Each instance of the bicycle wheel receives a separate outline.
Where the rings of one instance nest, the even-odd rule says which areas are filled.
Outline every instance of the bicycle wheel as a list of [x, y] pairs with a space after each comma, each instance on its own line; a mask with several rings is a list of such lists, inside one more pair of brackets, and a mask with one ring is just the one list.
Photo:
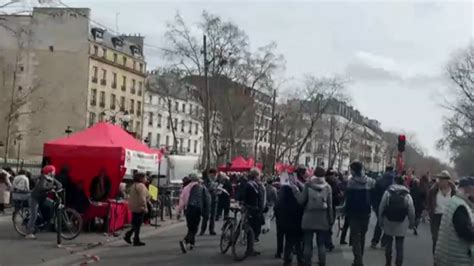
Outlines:
[[220, 239], [220, 252], [223, 254], [225, 254], [229, 249], [232, 244], [232, 236], [234, 229], [234, 225], [230, 222], [226, 222], [222, 230], [222, 233]]
[[254, 232], [249, 226], [245, 225], [246, 226], [242, 226], [240, 230], [238, 230], [235, 234], [233, 243], [232, 248], [233, 257], [235, 261], [242, 261], [247, 258], [250, 244], [251, 245], [253, 245], [254, 239]]
[[[61, 237], [66, 240], [72, 240], [76, 238], [80, 233], [81, 232], [83, 223], [81, 215], [76, 211], [74, 209], [66, 208], [62, 210], [56, 215], [62, 215], [61, 218]], [[57, 219], [55, 219], [55, 226], [56, 230], [58, 230]]]
[[25, 237], [28, 233], [28, 223], [30, 215], [30, 211], [28, 207], [23, 207], [13, 212], [12, 216], [12, 220], [15, 231], [21, 236]]

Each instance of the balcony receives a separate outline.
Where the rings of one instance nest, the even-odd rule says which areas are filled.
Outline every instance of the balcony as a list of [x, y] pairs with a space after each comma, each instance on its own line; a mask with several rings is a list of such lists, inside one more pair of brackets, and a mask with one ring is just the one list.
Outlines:
[[105, 100], [103, 103], [102, 100], [99, 104], [100, 107], [104, 108], [105, 106]]
[[136, 90], [133, 86], [130, 91], [131, 91], [132, 94], [135, 94], [136, 92]]
[[97, 103], [95, 99], [92, 99], [90, 103], [91, 106], [96, 106]]
[[120, 108], [121, 113], [122, 112], [125, 112], [125, 107], [124, 109], [123, 104]]
[[106, 80], [105, 79], [101, 79], [100, 84], [105, 86], [106, 84]]
[[111, 86], [114, 90], [117, 86], [117, 85], [115, 82], [111, 84]]
[[135, 113], [133, 108], [132, 107], [129, 111], [130, 114], [134, 114]]
[[124, 85], [122, 85], [121, 88], [122, 91], [126, 91], [126, 86]]
[[138, 91], [138, 96], [142, 96], [142, 90], [140, 88]]
[[97, 77], [92, 77], [91, 81], [93, 82], [91, 83], [97, 83], [98, 80]]
[[139, 110], [137, 110], [137, 116], [140, 117], [141, 115], [141, 111]]

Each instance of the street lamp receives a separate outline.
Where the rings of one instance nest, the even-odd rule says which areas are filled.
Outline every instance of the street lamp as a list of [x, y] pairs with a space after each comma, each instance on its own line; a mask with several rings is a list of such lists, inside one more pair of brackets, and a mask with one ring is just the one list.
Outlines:
[[72, 132], [73, 132], [71, 127], [69, 126], [67, 126], [67, 127], [64, 132], [65, 132], [65, 134], [69, 137]]

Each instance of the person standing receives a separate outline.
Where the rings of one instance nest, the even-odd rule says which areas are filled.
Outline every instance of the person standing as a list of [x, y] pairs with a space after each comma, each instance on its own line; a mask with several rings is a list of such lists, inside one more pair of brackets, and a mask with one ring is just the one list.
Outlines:
[[413, 202], [415, 209], [415, 224], [413, 228], [414, 235], [418, 235], [418, 230], [417, 230], [421, 217], [422, 211], [423, 213], [424, 205], [425, 197], [424, 197], [420, 181], [419, 179], [415, 177], [412, 181], [409, 188], [410, 188], [410, 194], [413, 200]]
[[276, 204], [277, 200], [277, 191], [275, 187], [274, 188], [273, 183], [271, 179], [268, 179], [265, 186], [266, 194], [266, 202], [265, 211], [266, 209], [265, 218], [265, 223], [263, 231], [263, 233], [265, 233], [269, 232], [271, 228], [271, 224], [274, 214], [274, 208]]
[[0, 175], [0, 214], [5, 214], [5, 206], [10, 203], [10, 192], [12, 188], [12, 185], [10, 181], [10, 175], [7, 171], [3, 170], [1, 170]]
[[[378, 220], [379, 215], [379, 209], [380, 203], [385, 192], [394, 182], [394, 170], [392, 166], [387, 166], [385, 169], [385, 173], [376, 181], [375, 185], [375, 189], [373, 190], [372, 201], [373, 210], [375, 213]], [[384, 244], [382, 234], [382, 230], [380, 226], [380, 222], [377, 220], [374, 231], [371, 243], [371, 248], [376, 248], [376, 247], [380, 241], [383, 248]]]
[[[248, 210], [249, 215], [248, 222], [253, 231], [255, 235], [256, 240], [261, 229], [262, 224], [263, 225], [264, 221], [261, 208], [262, 204], [261, 202], [262, 198], [260, 186], [259, 184], [260, 172], [257, 168], [254, 168], [249, 171], [248, 176], [248, 181], [243, 189], [242, 201], [245, 205]], [[260, 255], [260, 252], [255, 251], [253, 244], [248, 246], [247, 255], [253, 256]]]
[[441, 223], [435, 252], [434, 261], [437, 266], [470, 266], [474, 265], [474, 259], [472, 255], [474, 242], [474, 234], [473, 219], [474, 215], [472, 201], [474, 198], [474, 177], [468, 177], [459, 180], [459, 192], [449, 200], [444, 210]]
[[353, 266], [363, 266], [363, 259], [365, 243], [365, 239], [368, 228], [371, 212], [371, 198], [375, 185], [375, 181], [372, 179], [365, 176], [362, 163], [358, 161], [353, 161], [350, 166], [352, 177], [348, 183], [346, 195], [345, 213], [350, 216], [350, 236], [354, 258]]
[[[332, 195], [332, 209], [333, 207], [332, 213], [335, 214], [336, 212], [336, 207], [341, 205], [343, 197], [342, 192], [340, 185], [336, 176], [336, 172], [331, 168], [327, 170], [326, 177], [326, 183], [331, 187]], [[333, 224], [330, 224], [328, 235], [326, 239], [326, 248], [328, 251], [332, 251], [335, 247], [332, 240], [332, 230]]]
[[183, 189], [180, 195], [179, 203], [177, 211], [178, 214], [184, 211], [188, 231], [186, 235], [183, 240], [179, 242], [182, 252], [186, 253], [188, 249], [192, 250], [195, 245], [195, 237], [198, 231], [199, 224], [202, 216], [206, 216], [204, 212], [208, 204], [208, 197], [205, 190], [204, 186], [200, 182], [198, 176], [193, 173], [189, 175], [189, 182]]
[[401, 266], [403, 262], [404, 244], [404, 239], [408, 228], [413, 228], [415, 221], [415, 210], [413, 201], [408, 188], [404, 185], [404, 181], [402, 177], [394, 177], [394, 184], [390, 186], [384, 194], [380, 204], [378, 213], [379, 215], [378, 220], [384, 232], [385, 236], [384, 242], [385, 244], [385, 250], [386, 266], [392, 266], [392, 250], [394, 238], [395, 238], [395, 245], [396, 253], [395, 266]]
[[432, 251], [434, 255], [436, 247], [437, 240], [439, 228], [441, 223], [442, 215], [445, 207], [449, 201], [450, 198], [456, 194], [456, 189], [455, 184], [451, 181], [451, 177], [450, 173], [446, 170], [442, 171], [442, 172], [435, 176], [438, 180], [432, 187], [428, 193], [427, 204], [427, 209], [430, 219], [430, 226], [432, 238]]
[[149, 197], [149, 193], [145, 185], [146, 175], [139, 172], [134, 174], [133, 179], [133, 183], [130, 189], [130, 195], [128, 200], [129, 208], [132, 213], [132, 222], [131, 220], [132, 227], [125, 235], [124, 239], [128, 244], [132, 244], [131, 238], [134, 234], [133, 246], [144, 246], [145, 244], [140, 239], [140, 229], [142, 224], [144, 220], [144, 216], [148, 211], [147, 205]]
[[326, 250], [327, 240], [330, 236], [330, 228], [334, 221], [333, 196], [331, 187], [325, 180], [325, 171], [322, 167], [317, 167], [314, 173], [314, 175], [306, 184], [303, 191], [298, 194], [298, 201], [304, 208], [304, 213], [302, 219], [303, 243], [304, 265], [308, 266], [312, 265], [313, 244], [314, 236], [315, 234], [318, 250], [319, 266], [326, 266]]
[[208, 171], [206, 175], [203, 176], [203, 181], [209, 194], [211, 199], [209, 213], [209, 217], [204, 217], [201, 225], [201, 229], [200, 236], [204, 235], [207, 229], [209, 223], [209, 234], [213, 236], [216, 235], [215, 230], [215, 224], [217, 209], [218, 191], [217, 174], [217, 170], [213, 168]]
[[220, 176], [220, 180], [218, 188], [218, 206], [217, 210], [216, 221], [218, 221], [223, 213], [224, 221], [229, 215], [230, 207], [232, 191], [232, 184], [229, 177], [221, 172]]

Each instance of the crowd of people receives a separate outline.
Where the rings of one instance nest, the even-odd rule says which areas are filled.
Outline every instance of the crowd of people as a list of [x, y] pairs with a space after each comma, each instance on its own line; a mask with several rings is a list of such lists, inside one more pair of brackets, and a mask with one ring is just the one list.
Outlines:
[[[250, 213], [249, 224], [255, 234], [255, 242], [259, 241], [260, 234], [270, 232], [272, 220], [276, 219], [276, 235], [277, 241], [275, 258], [283, 258], [283, 265], [291, 265], [296, 256], [297, 265], [312, 265], [313, 247], [315, 241], [319, 266], [326, 265], [326, 254], [335, 248], [333, 241], [333, 229], [335, 222], [339, 219], [341, 232], [339, 245], [351, 245], [353, 254], [353, 266], [364, 265], [364, 252], [370, 219], [373, 213], [377, 221], [370, 244], [371, 248], [377, 248], [379, 244], [385, 252], [385, 262], [380, 264], [399, 266], [403, 264], [405, 235], [412, 230], [414, 235], [418, 235], [418, 226], [421, 221], [430, 222], [434, 260], [436, 266], [453, 265], [474, 265], [471, 251], [474, 241], [474, 231], [472, 225], [472, 200], [474, 200], [474, 177], [463, 178], [456, 187], [448, 171], [443, 171], [433, 177], [428, 173], [418, 178], [413, 170], [399, 174], [394, 171], [393, 167], [388, 166], [382, 175], [365, 175], [363, 163], [356, 161], [350, 164], [350, 171], [342, 174], [330, 169], [318, 167], [309, 176], [304, 166], [298, 166], [292, 175], [284, 174], [277, 178], [263, 176], [258, 169], [253, 169], [237, 178], [228, 176], [213, 169], [200, 176], [192, 174], [184, 180], [177, 213], [183, 212], [186, 218], [188, 232], [179, 244], [183, 253], [195, 248], [196, 237], [202, 217], [200, 235], [205, 234], [208, 227], [210, 235], [215, 235], [215, 221], [228, 216], [231, 199], [246, 206]], [[255, 256], [260, 254], [253, 246], [249, 246], [247, 251], [249, 256]], [[348, 231], [350, 236], [347, 243]]]

